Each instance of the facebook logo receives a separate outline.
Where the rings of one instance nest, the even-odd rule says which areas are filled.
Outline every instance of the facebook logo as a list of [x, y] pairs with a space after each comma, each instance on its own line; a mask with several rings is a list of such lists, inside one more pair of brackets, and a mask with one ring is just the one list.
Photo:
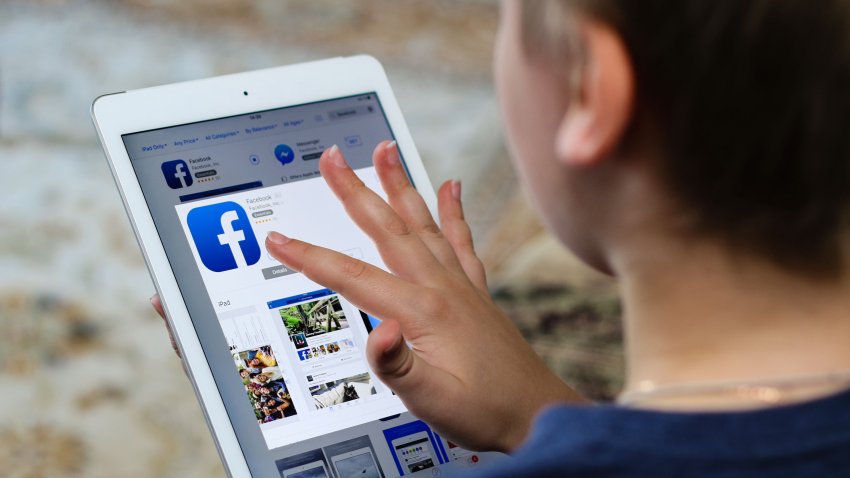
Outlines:
[[190, 173], [187, 163], [181, 159], [178, 159], [162, 163], [161, 168], [166, 181], [169, 187], [173, 189], [178, 189], [188, 187], [193, 184], [193, 179]]
[[198, 207], [190, 211], [187, 217], [187, 221], [190, 232], [202, 262], [206, 268], [214, 272], [221, 272], [252, 265], [258, 262], [261, 256], [261, 250], [244, 209], [234, 202], [230, 201], [211, 205]]

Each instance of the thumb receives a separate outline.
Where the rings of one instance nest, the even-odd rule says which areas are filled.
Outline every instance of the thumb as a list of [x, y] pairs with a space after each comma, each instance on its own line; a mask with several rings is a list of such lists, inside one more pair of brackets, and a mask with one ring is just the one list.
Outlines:
[[408, 379], [412, 375], [416, 359], [414, 352], [409, 349], [404, 340], [400, 324], [394, 320], [383, 320], [369, 335], [367, 346], [367, 357], [371, 367], [384, 383], [398, 393], [396, 388]]
[[[161, 300], [158, 294], [154, 294], [150, 299], [150, 303], [156, 312], [163, 320], [167, 329], [171, 345], [176, 355], [180, 358], [182, 358], [181, 352], [178, 347], [172, 330], [170, 324], [167, 319]], [[185, 364], [184, 369], [185, 371]]]
[[[419, 403], [424, 397], [423, 391], [436, 391], [450, 392], [458, 385], [455, 377], [430, 364], [407, 346], [398, 321], [386, 319], [370, 333], [367, 345], [367, 358], [372, 369], [382, 382], [392, 389], [414, 413], [418, 411], [426, 415], [427, 411], [418, 408], [424, 404]], [[424, 419], [428, 417], [419, 416]]]
[[[461, 384], [455, 376], [431, 364], [409, 348], [405, 342], [399, 322], [392, 320], [385, 320], [370, 333], [367, 345], [367, 358], [372, 369], [381, 381], [394, 391], [411, 412], [419, 418], [426, 421], [448, 416], [454, 412], [448, 408], [453, 402], [447, 397], [454, 397]], [[445, 400], [436, 402], [432, 399], [435, 395], [448, 398]]]

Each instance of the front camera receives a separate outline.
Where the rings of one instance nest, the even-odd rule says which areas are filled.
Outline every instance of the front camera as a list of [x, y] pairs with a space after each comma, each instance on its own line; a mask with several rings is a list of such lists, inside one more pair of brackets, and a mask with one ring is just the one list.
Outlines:
[[248, 92], [247, 91], [243, 91], [243, 94], [244, 96], [248, 96]]

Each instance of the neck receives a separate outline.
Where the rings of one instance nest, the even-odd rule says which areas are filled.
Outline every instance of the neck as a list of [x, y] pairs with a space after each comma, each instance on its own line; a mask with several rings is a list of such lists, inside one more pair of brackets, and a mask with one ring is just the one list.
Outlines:
[[[713, 244], [688, 245], [666, 244], [663, 248], [632, 244], [637, 254], [622, 253], [613, 265], [621, 280], [625, 313], [627, 373], [626, 391], [635, 391], [643, 381], [665, 386], [705, 382], [777, 380], [850, 371], [850, 281], [846, 273], [842, 279], [820, 282], [795, 275], [758, 261], [734, 257], [722, 248]], [[736, 406], [734, 397], [683, 396], [679, 399], [654, 404], [660, 407], [728, 408]], [[806, 399], [832, 390], [813, 386], [811, 395], [796, 393], [795, 398]]]

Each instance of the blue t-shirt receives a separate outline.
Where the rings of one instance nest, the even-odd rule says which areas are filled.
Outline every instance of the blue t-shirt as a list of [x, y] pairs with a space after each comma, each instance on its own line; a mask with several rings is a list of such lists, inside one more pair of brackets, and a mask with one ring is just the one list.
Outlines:
[[512, 457], [493, 467], [474, 470], [468, 475], [483, 478], [556, 476], [571, 477], [638, 477], [645, 478], [676, 477], [748, 478], [759, 477], [850, 477], [850, 390], [825, 398], [800, 404], [743, 412], [717, 412], [683, 413], [645, 411], [609, 405], [599, 406], [562, 406], [546, 410], [538, 417], [528, 440]]

